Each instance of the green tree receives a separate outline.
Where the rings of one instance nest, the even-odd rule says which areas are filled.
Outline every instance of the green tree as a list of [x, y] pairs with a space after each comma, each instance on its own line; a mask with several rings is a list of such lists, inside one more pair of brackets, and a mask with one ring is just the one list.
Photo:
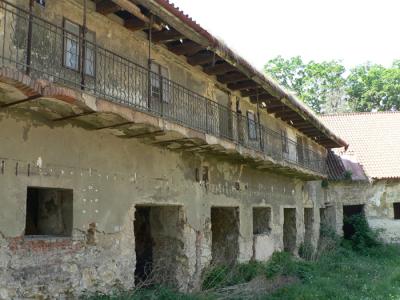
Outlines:
[[312, 61], [305, 63], [300, 56], [293, 57], [288, 59], [279, 56], [268, 61], [264, 68], [265, 72], [273, 77], [282, 85], [292, 91], [315, 111], [321, 113], [352, 111], [377, 111], [400, 110], [400, 60], [394, 61], [391, 67], [386, 68], [382, 65], [367, 63], [356, 67], [348, 71], [345, 68], [340, 62], [335, 60], [319, 62]]
[[293, 57], [288, 59], [279, 56], [268, 61], [264, 68], [265, 72], [275, 78], [282, 85], [295, 93], [307, 104], [315, 111], [319, 113], [341, 110], [345, 110], [344, 106], [345, 102], [345, 77], [344, 79], [345, 67], [338, 61], [325, 61], [320, 63], [313, 61], [305, 63], [300, 56]]
[[398, 60], [393, 62], [392, 66], [388, 68], [380, 65], [368, 63], [358, 66], [350, 71], [347, 81], [346, 91], [348, 95], [348, 103], [352, 110], [357, 111], [375, 111], [400, 110], [400, 60]]

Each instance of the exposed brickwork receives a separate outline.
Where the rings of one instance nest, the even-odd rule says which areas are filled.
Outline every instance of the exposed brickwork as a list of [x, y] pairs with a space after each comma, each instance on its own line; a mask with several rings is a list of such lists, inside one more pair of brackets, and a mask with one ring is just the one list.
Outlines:
[[17, 237], [15, 238], [11, 238], [7, 239], [9, 243], [9, 248], [13, 253], [20, 252], [28, 251], [33, 252], [45, 252], [55, 250], [70, 250], [71, 253], [81, 249], [83, 246], [82, 242], [78, 242], [74, 241], [70, 238], [54, 238], [44, 239], [46, 238], [40, 239], [35, 238], [33, 239], [29, 239], [22, 237]]

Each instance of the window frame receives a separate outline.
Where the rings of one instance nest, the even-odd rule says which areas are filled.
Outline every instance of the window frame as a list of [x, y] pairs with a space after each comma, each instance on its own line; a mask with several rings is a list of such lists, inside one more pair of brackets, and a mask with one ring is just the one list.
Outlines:
[[[81, 43], [81, 39], [83, 28], [80, 24], [69, 19], [63, 16], [62, 28], [63, 32], [62, 55], [62, 66], [67, 69], [79, 73], [82, 71], [81, 64], [82, 50]], [[76, 69], [71, 67], [66, 64], [66, 42], [68, 39], [68, 34], [76, 36], [74, 33], [66, 29], [66, 24], [69, 23], [74, 26], [78, 26], [78, 38], [77, 43], [78, 51], [77, 55], [78, 61]], [[93, 74], [91, 74], [86, 70], [87, 56], [85, 58], [84, 66], [85, 70], [84, 75], [90, 78], [96, 79], [96, 70], [97, 54], [95, 49], [96, 37], [96, 32], [91, 30], [87, 29], [87, 33], [92, 34], [93, 36], [93, 41], [88, 42], [94, 45], [94, 49], [92, 49], [93, 53]], [[87, 51], [88, 47], [86, 44], [85, 51]], [[87, 38], [84, 40], [87, 41]]]
[[[71, 239], [73, 235], [74, 221], [74, 189], [70, 188], [56, 187], [39, 186], [33, 185], [28, 185], [26, 188], [25, 213], [25, 222], [24, 233], [23, 235], [25, 239], [41, 239], [45, 240], [50, 239]], [[28, 197], [34, 193], [39, 193], [42, 189], [42, 191], [63, 193], [63, 197], [68, 194], [71, 197], [68, 199], [62, 199], [62, 204], [61, 211], [62, 209], [61, 220], [56, 221], [62, 221], [63, 225], [68, 225], [70, 226], [64, 229], [64, 234], [59, 234], [45, 233], [39, 232], [38, 227], [36, 233], [32, 232], [32, 228], [28, 229], [32, 224], [29, 220], [34, 222], [35, 227], [39, 224], [39, 221], [37, 213], [39, 212], [38, 208], [40, 203], [44, 199], [38, 198], [35, 200]], [[69, 202], [70, 215], [64, 215], [69, 212], [63, 210], [66, 209], [67, 202]], [[68, 220], [69, 224], [65, 222]], [[31, 203], [35, 203], [36, 201], [36, 205]]]
[[[158, 85], [160, 96], [159, 94], [157, 98], [161, 100], [160, 102], [164, 104], [170, 104], [169, 93], [164, 93], [166, 92], [164, 91], [169, 90], [169, 85], [165, 84], [166, 79], [169, 83], [170, 77], [170, 73], [169, 68], [162, 64], [154, 60], [150, 60], [149, 62], [149, 66], [150, 74], [156, 74], [158, 77], [158, 81], [159, 87]], [[150, 75], [150, 89], [152, 99], [155, 99], [152, 94], [153, 92], [153, 82], [154, 78]], [[162, 71], [166, 69], [167, 77], [163, 76]], [[153, 66], [157, 66], [157, 70], [155, 73], [153, 70]]]
[[400, 202], [393, 202], [393, 219], [396, 220], [400, 220]]
[[[255, 112], [251, 110], [247, 110], [246, 113], [247, 120], [248, 134], [248, 138], [253, 141], [258, 139], [257, 128], [257, 121]], [[250, 116], [253, 116], [253, 119], [250, 118]], [[251, 131], [254, 130], [253, 132]]]
[[290, 153], [289, 152], [289, 147], [288, 143], [289, 143], [287, 131], [286, 129], [282, 129], [280, 130], [281, 136], [282, 152], [286, 154]]

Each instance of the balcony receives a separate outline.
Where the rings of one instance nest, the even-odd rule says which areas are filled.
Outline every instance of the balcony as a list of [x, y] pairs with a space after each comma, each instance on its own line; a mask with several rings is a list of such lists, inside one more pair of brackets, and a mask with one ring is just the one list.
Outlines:
[[259, 169], [271, 169], [304, 177], [317, 178], [326, 177], [326, 160], [322, 155], [253, 120], [200, 95], [177, 83], [152, 72], [147, 68], [102, 47], [80, 34], [78, 35], [38, 17], [5, 1], [1, 1], [0, 13], [2, 21], [0, 48], [1, 79], [0, 86], [0, 108], [15, 107], [41, 112], [50, 120], [56, 122], [73, 120], [93, 129], [107, 129], [118, 135], [140, 138], [149, 143], [175, 149], [190, 151], [223, 153], [229, 157], [254, 163]]

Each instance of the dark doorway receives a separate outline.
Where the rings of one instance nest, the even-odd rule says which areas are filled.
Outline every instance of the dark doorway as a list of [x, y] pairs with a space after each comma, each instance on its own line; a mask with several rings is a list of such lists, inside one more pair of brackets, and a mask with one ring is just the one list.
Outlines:
[[269, 234], [271, 231], [271, 208], [269, 207], [254, 207], [253, 210], [253, 233], [254, 235], [258, 235]]
[[400, 203], [393, 203], [394, 217], [394, 219], [400, 219]]
[[223, 264], [232, 264], [236, 262], [239, 250], [238, 237], [239, 239], [239, 209], [235, 207], [211, 207], [212, 253], [212, 261], [214, 265]]
[[294, 252], [296, 248], [297, 233], [296, 224], [296, 208], [284, 208], [284, 216], [283, 233], [283, 237], [284, 251], [290, 252]]
[[313, 231], [313, 223], [314, 219], [313, 214], [313, 208], [304, 208], [304, 226], [305, 230], [304, 235], [304, 243], [307, 245], [311, 245], [312, 241]]
[[147, 276], [151, 271], [153, 260], [153, 245], [151, 233], [150, 214], [150, 207], [137, 207], [135, 213], [134, 229], [135, 235], [135, 241], [136, 263], [135, 275], [136, 281], [140, 281], [145, 280]]
[[354, 226], [352, 225], [350, 221], [351, 217], [355, 216], [356, 215], [363, 215], [364, 213], [364, 205], [344, 205], [343, 208], [343, 230], [344, 238], [347, 239], [351, 239], [355, 232]]
[[135, 278], [136, 284], [144, 281], [148, 284], [159, 284], [169, 286], [177, 286], [177, 280], [178, 274], [183, 272], [182, 262], [185, 257], [183, 253], [184, 244], [182, 208], [178, 206], [137, 206], [135, 212], [134, 230], [135, 238], [136, 265], [135, 274]]

